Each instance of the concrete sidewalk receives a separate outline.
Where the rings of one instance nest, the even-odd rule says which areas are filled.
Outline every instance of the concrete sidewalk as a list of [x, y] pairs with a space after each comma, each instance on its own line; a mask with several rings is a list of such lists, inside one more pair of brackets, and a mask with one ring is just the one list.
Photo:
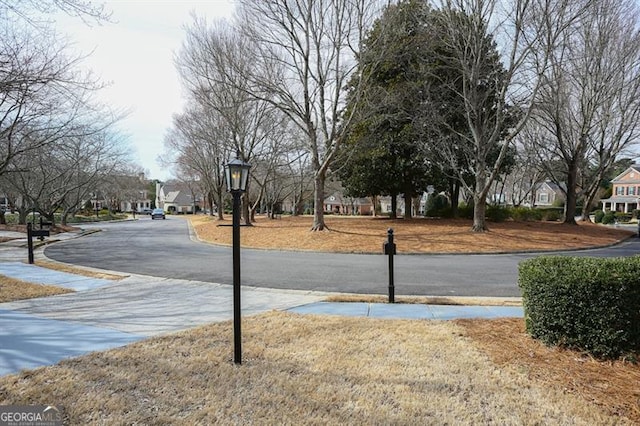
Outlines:
[[[75, 288], [77, 292], [44, 298], [30, 299], [0, 304], [0, 375], [10, 374], [22, 369], [54, 364], [65, 358], [120, 346], [152, 336], [183, 330], [208, 323], [233, 319], [232, 286], [208, 283], [133, 275], [117, 281], [87, 278], [30, 265], [11, 262], [0, 262], [0, 274], [31, 282]], [[323, 300], [326, 295], [309, 292], [285, 291], [242, 287], [242, 315], [246, 316], [274, 310], [282, 310]]]
[[462, 318], [488, 318], [511, 317], [523, 317], [523, 307], [497, 306], [471, 306], [449, 305], [401, 304], [375, 303], [343, 303], [315, 302], [310, 304], [291, 308], [287, 311], [303, 314], [317, 314], [394, 319], [421, 319], [448, 320]]
[[[186, 329], [203, 324], [233, 319], [232, 298], [232, 286], [227, 285], [136, 275], [130, 275], [120, 280], [90, 278], [26, 264], [26, 247], [18, 240], [0, 244], [0, 274], [25, 281], [71, 288], [76, 292], [52, 297], [0, 303], [0, 375], [15, 373], [23, 369], [55, 364], [63, 359], [101, 350], [117, 347], [152, 336]], [[242, 286], [242, 316], [252, 315], [273, 310], [285, 310], [301, 314], [357, 316], [396, 319], [420, 319], [491, 318], [509, 316], [522, 317], [522, 307], [456, 306], [371, 303], [332, 303], [324, 302], [329, 294], [319, 292], [265, 289]], [[44, 258], [40, 251], [36, 257]]]

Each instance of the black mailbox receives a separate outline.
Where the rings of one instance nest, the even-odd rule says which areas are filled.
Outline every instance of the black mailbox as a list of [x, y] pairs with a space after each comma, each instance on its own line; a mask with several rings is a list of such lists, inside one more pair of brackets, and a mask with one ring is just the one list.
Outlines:
[[31, 236], [34, 237], [46, 237], [50, 236], [50, 231], [48, 230], [32, 230], [31, 232]]
[[28, 256], [28, 260], [29, 264], [34, 264], [33, 242], [33, 238], [36, 237], [43, 241], [44, 237], [48, 237], [50, 235], [50, 231], [48, 229], [44, 229], [34, 230], [32, 222], [27, 224]]

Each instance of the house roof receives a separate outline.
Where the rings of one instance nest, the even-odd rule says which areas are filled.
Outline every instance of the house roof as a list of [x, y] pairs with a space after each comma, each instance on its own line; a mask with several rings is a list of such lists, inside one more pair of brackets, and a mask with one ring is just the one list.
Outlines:
[[600, 201], [602, 202], [606, 202], [627, 203], [636, 203], [640, 200], [638, 196], [632, 197], [634, 196], [623, 196], [617, 197], [613, 196], [613, 197], [605, 199], [601, 199]]
[[[638, 164], [633, 164], [624, 171], [618, 175], [613, 179], [612, 178], [612, 183], [616, 183], [621, 181], [624, 176], [631, 172], [639, 173], [638, 174], [638, 179], [633, 180], [634, 183], [636, 181], [640, 182], [640, 165]], [[632, 181], [625, 181], [628, 182], [632, 182]]]
[[550, 181], [544, 181], [546, 182], [539, 183], [536, 190], [540, 190], [543, 186], [546, 186], [551, 190], [557, 193], [563, 193], [565, 190], [565, 186], [563, 182], [560, 186], [555, 183]]
[[181, 187], [180, 185], [170, 184], [163, 184], [160, 188], [160, 200], [165, 204], [169, 204], [177, 206], [193, 206], [193, 199], [190, 191]]

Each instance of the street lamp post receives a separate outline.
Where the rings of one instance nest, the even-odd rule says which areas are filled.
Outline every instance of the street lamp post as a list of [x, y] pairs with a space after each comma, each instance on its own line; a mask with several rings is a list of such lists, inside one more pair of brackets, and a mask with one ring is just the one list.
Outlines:
[[241, 300], [240, 295], [241, 291], [240, 276], [240, 200], [241, 196], [246, 190], [249, 173], [250, 165], [237, 158], [225, 164], [225, 174], [227, 189], [232, 195], [233, 199], [232, 241], [233, 255], [233, 300], [234, 322], [234, 363], [241, 364], [242, 355], [241, 344]]

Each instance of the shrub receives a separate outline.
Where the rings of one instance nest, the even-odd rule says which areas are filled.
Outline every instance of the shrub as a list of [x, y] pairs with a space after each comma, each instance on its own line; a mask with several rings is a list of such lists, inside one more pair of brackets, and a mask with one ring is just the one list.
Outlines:
[[547, 221], [557, 221], [562, 219], [563, 215], [563, 208], [556, 207], [558, 208], [551, 207], [553, 208], [543, 208], [539, 209], [541, 217], [540, 220]]
[[617, 212], [613, 215], [615, 215], [615, 218], [616, 222], [622, 222], [627, 223], [625, 222], [630, 222], [632, 215], [629, 213]]
[[601, 223], [605, 214], [602, 210], [597, 210], [593, 213], [595, 217], [595, 223]]
[[496, 205], [488, 205], [486, 211], [486, 217], [489, 221], [496, 222], [501, 222], [506, 220], [511, 217], [511, 213], [510, 209], [502, 206]]
[[468, 204], [464, 203], [460, 203], [458, 207], [458, 214], [459, 218], [468, 219], [473, 219], [474, 210], [474, 206], [473, 203]]
[[431, 217], [447, 217], [442, 214], [445, 213], [448, 208], [450, 212], [450, 205], [449, 201], [447, 197], [441, 194], [437, 194], [429, 197], [426, 204], [426, 211], [425, 215]]
[[640, 210], [636, 209], [633, 209], [631, 215], [632, 215], [632, 219], [638, 219], [638, 216], [640, 212]]
[[519, 221], [528, 221], [541, 220], [542, 216], [542, 212], [539, 210], [526, 207], [516, 207], [512, 209], [512, 219]]
[[526, 329], [531, 336], [549, 345], [558, 345], [586, 351], [600, 358], [614, 358], [640, 349], [640, 256], [621, 258], [552, 257], [547, 256], [523, 261], [519, 267], [519, 285], [522, 290]]
[[615, 223], [615, 213], [611, 211], [607, 211], [602, 218], [601, 224], [611, 224]]

